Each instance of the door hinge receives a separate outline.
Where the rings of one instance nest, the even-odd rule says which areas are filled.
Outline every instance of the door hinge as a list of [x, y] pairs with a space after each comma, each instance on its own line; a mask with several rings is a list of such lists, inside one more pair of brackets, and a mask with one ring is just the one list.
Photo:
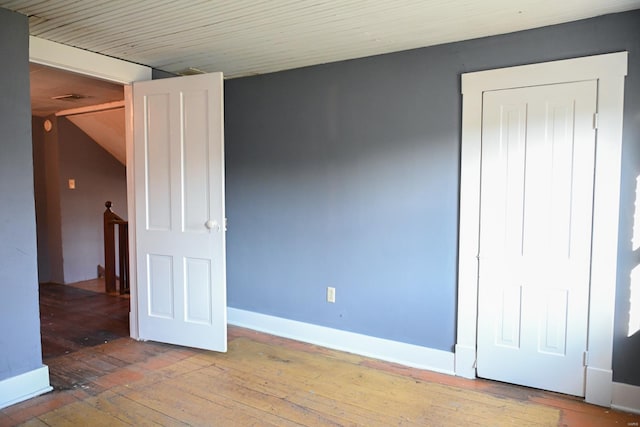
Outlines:
[[583, 354], [583, 366], [588, 366], [589, 358], [588, 351], [584, 351]]
[[598, 129], [598, 120], [599, 116], [597, 112], [593, 114], [593, 124], [592, 122], [593, 128], [594, 130]]
[[224, 231], [227, 231], [228, 227], [228, 221], [226, 217], [224, 219]]

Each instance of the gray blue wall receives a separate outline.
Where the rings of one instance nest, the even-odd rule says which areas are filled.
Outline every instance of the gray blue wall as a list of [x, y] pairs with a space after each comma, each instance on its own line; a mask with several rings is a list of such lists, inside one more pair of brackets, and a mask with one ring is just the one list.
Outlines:
[[0, 370], [0, 381], [38, 368], [42, 367], [38, 297], [36, 235], [33, 181], [33, 166], [31, 142], [31, 110], [29, 94], [29, 71], [28, 26], [26, 17], [0, 8], [0, 55], [4, 62], [0, 70], [0, 157]]
[[37, 233], [38, 275], [39, 283], [52, 281], [52, 276], [49, 245], [51, 240], [48, 234], [49, 225], [48, 217], [46, 185], [47, 181], [46, 164], [46, 149], [49, 145], [44, 142], [45, 133], [43, 127], [44, 119], [39, 117], [32, 117], [32, 141], [34, 177], [34, 192]]
[[[626, 81], [624, 127], [619, 270], [615, 329], [614, 380], [640, 386], [640, 332], [627, 339], [629, 304], [629, 272], [640, 263], [639, 253], [631, 250], [632, 219], [636, 177], [640, 170], [640, 10], [517, 33], [228, 81], [225, 86], [228, 241], [228, 303], [233, 307], [452, 352], [455, 341], [457, 240], [461, 113], [460, 74], [466, 72], [625, 50], [629, 51], [629, 76]], [[325, 303], [325, 287], [336, 286], [337, 303]]]
[[[58, 133], [58, 126], [53, 126], [50, 132], [44, 132], [43, 127], [44, 119], [32, 117], [32, 138], [34, 165], [34, 181], [37, 233], [38, 243], [38, 275], [39, 283], [64, 283], [64, 269], [62, 247], [60, 195], [60, 175]], [[53, 115], [47, 118], [53, 123], [57, 120]]]
[[[43, 119], [34, 118], [34, 159], [36, 170], [36, 204], [38, 223], [38, 239], [41, 244], [38, 249], [40, 282], [70, 283], [97, 278], [97, 264], [104, 266], [103, 231], [102, 215], [105, 209], [105, 200], [113, 201], [113, 210], [126, 220], [127, 208], [126, 167], [66, 118], [49, 117], [54, 124], [52, 132], [44, 133], [36, 129]], [[76, 179], [76, 189], [72, 190], [67, 187], [70, 178]]]

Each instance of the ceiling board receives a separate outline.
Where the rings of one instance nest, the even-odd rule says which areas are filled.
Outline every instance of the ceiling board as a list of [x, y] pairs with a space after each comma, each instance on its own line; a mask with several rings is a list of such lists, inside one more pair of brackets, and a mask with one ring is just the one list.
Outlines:
[[161, 0], [149, 1], [111, 0], [0, 0], [0, 6], [29, 16], [30, 35], [175, 73], [192, 67], [207, 72], [221, 71], [228, 77], [258, 74], [439, 44], [511, 32], [640, 8], [640, 0], [376, 0], [272, 0], [266, 1], [244, 0]]

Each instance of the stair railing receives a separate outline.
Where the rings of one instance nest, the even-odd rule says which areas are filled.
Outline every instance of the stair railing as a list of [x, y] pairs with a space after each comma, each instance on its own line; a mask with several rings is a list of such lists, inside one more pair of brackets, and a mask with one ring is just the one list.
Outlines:
[[104, 203], [106, 209], [103, 215], [104, 233], [105, 274], [105, 291], [108, 293], [116, 292], [116, 278], [115, 231], [115, 227], [118, 226], [118, 253], [119, 275], [119, 294], [129, 293], [130, 289], [129, 262], [128, 223], [111, 210], [112, 204], [111, 200]]

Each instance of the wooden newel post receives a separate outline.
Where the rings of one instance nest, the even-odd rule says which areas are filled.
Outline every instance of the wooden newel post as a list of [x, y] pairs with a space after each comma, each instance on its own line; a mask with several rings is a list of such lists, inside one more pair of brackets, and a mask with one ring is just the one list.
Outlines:
[[103, 215], [104, 235], [105, 276], [105, 292], [116, 292], [115, 258], [115, 236], [113, 220], [119, 217], [111, 211], [112, 202], [108, 200], [105, 204], [106, 209]]
[[115, 226], [118, 226], [118, 240], [119, 281], [121, 294], [128, 293], [130, 288], [129, 267], [128, 222], [123, 219], [111, 210], [112, 202], [108, 200], [105, 204], [106, 209], [103, 215], [104, 235], [105, 275], [105, 291], [111, 293], [116, 291], [116, 259], [115, 252], [116, 248], [115, 243]]

